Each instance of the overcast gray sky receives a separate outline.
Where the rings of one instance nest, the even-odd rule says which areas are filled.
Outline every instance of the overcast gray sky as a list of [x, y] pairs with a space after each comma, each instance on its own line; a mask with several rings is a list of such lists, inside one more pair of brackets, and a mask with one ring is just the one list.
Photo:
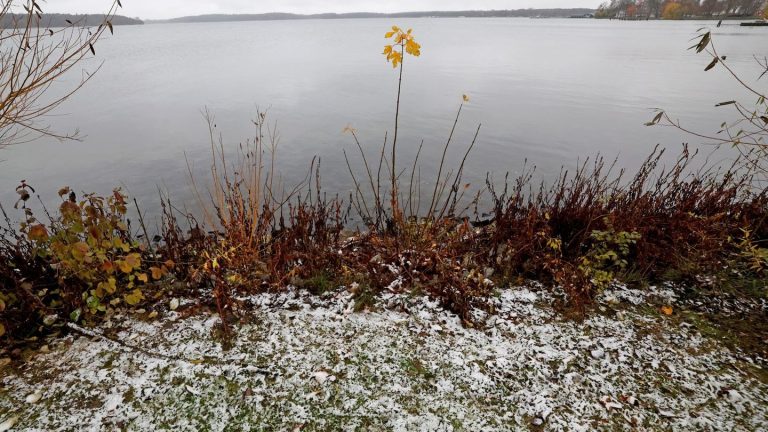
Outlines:
[[[557, 7], [570, 8], [585, 7], [596, 8], [601, 0], [411, 0], [391, 0], [387, 1], [375, 0], [121, 0], [123, 6], [122, 15], [147, 19], [157, 19], [215, 13], [253, 13], [276, 12], [309, 13], [334, 12], [390, 12], [436, 10], [501, 9], [540, 8], [553, 8]], [[44, 10], [48, 12], [93, 13], [103, 12], [111, 0], [50, 0], [43, 4]]]

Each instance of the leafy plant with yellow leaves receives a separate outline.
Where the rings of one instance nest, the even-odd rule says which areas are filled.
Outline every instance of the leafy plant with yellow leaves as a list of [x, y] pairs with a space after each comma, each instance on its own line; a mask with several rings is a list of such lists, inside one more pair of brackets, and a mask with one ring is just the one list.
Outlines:
[[387, 61], [392, 63], [393, 68], [397, 68], [398, 66], [402, 66], [404, 55], [406, 53], [416, 57], [420, 56], [420, 51], [421, 47], [415, 40], [412, 33], [412, 29], [409, 29], [405, 32], [397, 26], [393, 26], [392, 31], [385, 33], [385, 39], [393, 39], [393, 44], [385, 45], [383, 54], [387, 56]]
[[[26, 206], [29, 186], [23, 183], [20, 188], [26, 219], [21, 225], [21, 231], [33, 246], [35, 255], [48, 262], [55, 270], [60, 287], [83, 286], [81, 299], [87, 313], [93, 315], [106, 311], [109, 306], [115, 306], [122, 302], [134, 307], [145, 299], [141, 286], [163, 278], [176, 264], [170, 260], [155, 266], [148, 266], [143, 257], [147, 248], [131, 238], [126, 218], [127, 207], [126, 198], [117, 188], [109, 198], [87, 193], [79, 202], [74, 192], [67, 187], [58, 191], [62, 201], [59, 207], [59, 217], [47, 226], [39, 222]], [[65, 293], [56, 292], [48, 307], [58, 308]], [[83, 308], [76, 308], [69, 315], [77, 322], [83, 314]]]
[[415, 41], [411, 28], [404, 32], [399, 26], [393, 26], [391, 31], [385, 33], [385, 39], [392, 39], [392, 44], [385, 45], [383, 54], [387, 56], [387, 61], [392, 63], [393, 68], [399, 68], [399, 74], [395, 120], [395, 126], [393, 139], [391, 163], [391, 206], [393, 214], [392, 217], [396, 227], [402, 219], [402, 213], [398, 201], [398, 196], [396, 162], [396, 155], [399, 121], [400, 106], [403, 72], [403, 64], [405, 53], [417, 57], [421, 55], [421, 46]]
[[598, 291], [604, 290], [617, 277], [616, 272], [622, 272], [628, 269], [631, 249], [642, 237], [638, 232], [616, 232], [608, 221], [606, 230], [595, 230], [591, 232], [590, 237], [592, 243], [589, 249], [580, 259], [579, 269]]
[[742, 228], [742, 238], [736, 243], [738, 252], [738, 258], [745, 262], [749, 269], [757, 274], [762, 275], [768, 271], [768, 248], [764, 247], [764, 242], [755, 241], [755, 236], [752, 230], [746, 228]]

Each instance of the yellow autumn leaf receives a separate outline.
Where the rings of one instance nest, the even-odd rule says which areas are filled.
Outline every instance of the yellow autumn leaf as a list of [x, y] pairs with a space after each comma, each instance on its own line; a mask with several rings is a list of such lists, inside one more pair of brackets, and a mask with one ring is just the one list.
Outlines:
[[220, 266], [217, 258], [214, 258], [212, 262], [212, 268], [215, 270], [219, 268]]
[[131, 273], [133, 269], [131, 265], [129, 265], [126, 261], [122, 260], [120, 260], [115, 263], [119, 266], [118, 267], [123, 273], [127, 274]]
[[115, 267], [113, 262], [109, 261], [106, 261], [102, 263], [101, 268], [105, 273], [110, 274], [114, 272], [115, 271]]
[[388, 38], [394, 37], [394, 44], [401, 46], [399, 51], [392, 45], [386, 45], [383, 54], [387, 57], [387, 61], [392, 63], [393, 68], [396, 68], [402, 65], [403, 59], [403, 52], [416, 57], [420, 56], [420, 51], [421, 47], [415, 40], [412, 34], [413, 30], [409, 29], [405, 32], [397, 26], [392, 27], [393, 32], [387, 32], [385, 36]]
[[412, 55], [415, 56], [419, 56], [420, 54], [420, 45], [414, 41], [412, 40], [408, 40], [410, 41], [407, 41], [405, 46], [406, 50], [407, 53]]
[[673, 308], [670, 306], [663, 306], [661, 309], [662, 313], [665, 315], [669, 316], [673, 314]]
[[163, 272], [161, 268], [155, 267], [151, 267], [150, 270], [152, 277], [154, 280], [158, 280], [162, 278], [163, 276]]
[[147, 274], [145, 273], [141, 273], [137, 275], [137, 279], [141, 282], [144, 283], [148, 283], [149, 279]]
[[115, 237], [112, 241], [112, 246], [116, 249], [123, 249], [124, 245], [123, 241], [118, 237]]
[[28, 235], [31, 240], [37, 242], [48, 240], [49, 236], [47, 230], [44, 225], [39, 224], [30, 227]]
[[172, 269], [175, 267], [175, 263], [174, 261], [169, 259], [164, 264], [168, 269]]
[[143, 294], [140, 289], [136, 289], [129, 294], [124, 295], [124, 299], [128, 305], [133, 306], [134, 306], [140, 303], [144, 298]]
[[131, 267], [131, 269], [136, 269], [140, 268], [141, 264], [141, 256], [137, 253], [131, 253], [126, 256], [124, 260], [127, 265]]
[[117, 289], [116, 280], [114, 277], [110, 277], [107, 282], [106, 289], [106, 290], [109, 294], [113, 294], [115, 293]]
[[234, 273], [232, 274], [227, 276], [227, 281], [234, 284], [238, 284], [241, 283], [242, 279], [240, 275], [236, 273]]
[[83, 261], [87, 255], [90, 250], [90, 248], [87, 243], [83, 242], [79, 242], [72, 245], [71, 253], [73, 257], [78, 261]]

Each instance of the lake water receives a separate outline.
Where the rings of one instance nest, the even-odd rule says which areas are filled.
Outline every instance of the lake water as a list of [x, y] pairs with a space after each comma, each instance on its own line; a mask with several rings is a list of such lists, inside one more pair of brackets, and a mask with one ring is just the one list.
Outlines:
[[[356, 151], [351, 137], [341, 132], [348, 124], [356, 129], [369, 152], [376, 153], [387, 130], [392, 131], [398, 77], [382, 56], [383, 35], [393, 23], [412, 28], [423, 47], [420, 59], [406, 58], [401, 115], [400, 161], [410, 161], [423, 138], [422, 177], [433, 173], [463, 93], [471, 96], [458, 128], [451, 157], [455, 160], [469, 142], [478, 124], [483, 123], [479, 139], [467, 166], [467, 181], [481, 186], [487, 172], [517, 172], [526, 158], [545, 180], [556, 175], [561, 165], [572, 166], [580, 159], [598, 153], [621, 160], [619, 165], [633, 169], [658, 143], [676, 152], [682, 142], [700, 143], [673, 129], [643, 127], [652, 116], [650, 108], [663, 107], [694, 129], [713, 131], [729, 116], [726, 108], [715, 109], [713, 104], [745, 95], [721, 70], [702, 72], [710, 59], [687, 50], [697, 29], [712, 22], [627, 22], [598, 20], [466, 19], [364, 19], [152, 25], [116, 28], [116, 34], [100, 42], [95, 49], [104, 66], [90, 83], [48, 120], [56, 130], [70, 131], [77, 126], [86, 137], [82, 143], [42, 140], [0, 152], [0, 199], [8, 207], [15, 199], [14, 188], [22, 178], [33, 184], [48, 202], [55, 202], [57, 188], [67, 184], [79, 191], [108, 192], [114, 186], [123, 186], [149, 210], [157, 200], [158, 187], [171, 193], [177, 202], [193, 203], [187, 181], [185, 154], [196, 172], [205, 173], [210, 154], [206, 124], [201, 113], [205, 106], [216, 115], [218, 128], [229, 148], [252, 136], [257, 107], [268, 110], [280, 133], [279, 166], [287, 182], [302, 179], [313, 155], [321, 156], [325, 191], [346, 194], [352, 189], [341, 150]], [[714, 32], [718, 48], [749, 81], [758, 77], [752, 54], [766, 55], [768, 32], [763, 28], [742, 28], [728, 22]]]

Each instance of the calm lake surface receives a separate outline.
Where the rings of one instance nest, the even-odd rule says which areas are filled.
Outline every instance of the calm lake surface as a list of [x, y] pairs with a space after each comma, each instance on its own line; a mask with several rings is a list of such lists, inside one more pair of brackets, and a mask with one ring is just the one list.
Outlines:
[[[35, 186], [46, 202], [55, 203], [57, 188], [67, 184], [79, 191], [107, 192], [120, 185], [150, 210], [157, 201], [158, 188], [166, 190], [178, 201], [195, 206], [187, 179], [187, 159], [195, 171], [204, 175], [211, 160], [207, 126], [201, 113], [206, 107], [215, 114], [217, 127], [229, 149], [253, 135], [257, 107], [267, 109], [279, 132], [278, 166], [288, 183], [302, 179], [314, 154], [321, 157], [325, 191], [347, 195], [352, 187], [341, 150], [357, 156], [353, 140], [341, 130], [351, 124], [372, 156], [380, 148], [385, 131], [393, 129], [397, 75], [381, 55], [385, 32], [393, 23], [412, 28], [423, 47], [420, 59], [406, 58], [400, 131], [401, 166], [412, 159], [423, 138], [422, 177], [433, 175], [463, 93], [471, 97], [459, 124], [451, 157], [458, 158], [481, 122], [480, 137], [467, 165], [467, 181], [481, 187], [487, 173], [519, 172], [525, 159], [538, 167], [538, 175], [545, 179], [599, 152], [631, 170], [659, 143], [676, 153], [681, 143], [702, 144], [673, 129], [643, 126], [652, 116], [651, 107], [663, 107], [691, 128], [714, 132], [729, 115], [727, 108], [714, 109], [715, 103], [736, 98], [751, 101], [721, 70], [702, 72], [710, 59], [687, 50], [697, 29], [713, 22], [631, 22], [566, 19], [424, 19], [396, 20], [363, 19], [189, 24], [162, 24], [116, 28], [116, 33], [95, 47], [103, 66], [93, 80], [48, 121], [57, 131], [78, 129], [86, 136], [83, 142], [38, 141], [0, 152], [0, 199], [8, 208], [15, 200], [14, 188], [22, 178]], [[765, 28], [742, 28], [728, 22], [714, 32], [718, 48], [747, 79], [754, 81], [759, 74], [752, 55], [767, 55], [768, 33]]]

